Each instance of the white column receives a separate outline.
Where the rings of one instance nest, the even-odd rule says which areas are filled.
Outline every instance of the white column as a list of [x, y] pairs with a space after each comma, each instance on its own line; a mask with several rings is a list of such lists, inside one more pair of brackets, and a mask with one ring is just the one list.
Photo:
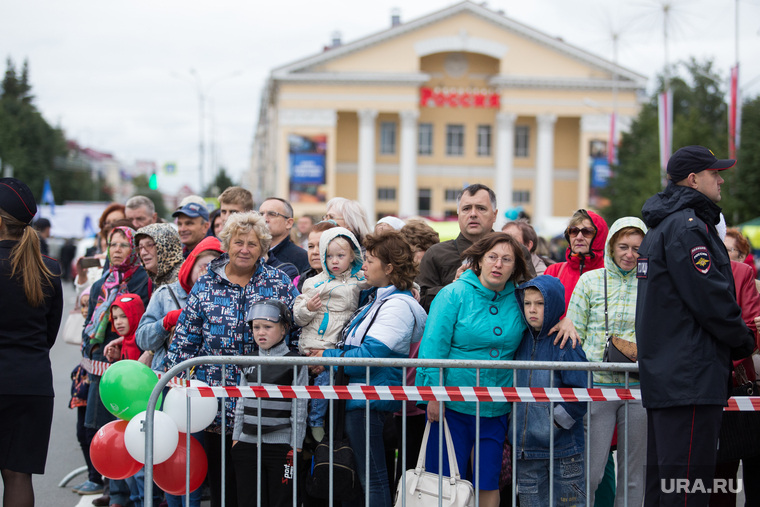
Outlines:
[[554, 127], [558, 116], [551, 114], [545, 114], [536, 116], [538, 126], [537, 143], [535, 193], [535, 204], [533, 221], [537, 229], [542, 229], [546, 224], [546, 219], [552, 216], [553, 212], [553, 175]]
[[417, 215], [418, 211], [416, 169], [417, 145], [417, 120], [419, 116], [419, 111], [413, 110], [411, 111], [403, 111], [399, 113], [401, 124], [400, 147], [399, 194], [399, 207], [398, 212], [400, 217], [406, 217]]
[[503, 214], [512, 206], [514, 167], [514, 127], [517, 114], [501, 112], [496, 114], [496, 126], [495, 179], [495, 188], [493, 189], [496, 194], [499, 213], [496, 219], [495, 230], [500, 230], [506, 221]]
[[358, 180], [357, 184], [358, 188], [358, 201], [364, 208], [367, 213], [368, 222], [373, 225], [376, 221], [375, 204], [376, 195], [375, 174], [375, 121], [378, 113], [377, 110], [366, 110], [358, 110], [359, 126], [358, 174]]

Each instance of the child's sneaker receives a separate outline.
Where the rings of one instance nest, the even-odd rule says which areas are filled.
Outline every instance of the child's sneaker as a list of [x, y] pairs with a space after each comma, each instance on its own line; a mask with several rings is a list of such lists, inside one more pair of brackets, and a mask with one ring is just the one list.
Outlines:
[[104, 487], [102, 484], [98, 484], [88, 480], [81, 485], [77, 487], [74, 491], [81, 495], [88, 495], [99, 494], [104, 491]]

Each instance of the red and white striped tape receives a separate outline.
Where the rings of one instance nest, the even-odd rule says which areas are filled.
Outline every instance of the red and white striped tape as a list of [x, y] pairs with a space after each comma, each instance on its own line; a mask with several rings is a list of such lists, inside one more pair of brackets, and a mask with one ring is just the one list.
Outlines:
[[[641, 401], [641, 391], [621, 388], [509, 388], [487, 387], [430, 387], [408, 386], [373, 386], [352, 385], [348, 386], [249, 386], [223, 387], [178, 387], [186, 391], [188, 397], [202, 397], [314, 399], [375, 400], [444, 401], [521, 402], [578, 402], [619, 401], [624, 400]], [[756, 397], [737, 397], [729, 399], [725, 411], [760, 411], [760, 396]]]
[[346, 386], [262, 386], [195, 387], [183, 388], [189, 397], [220, 397], [326, 399], [363, 400], [456, 401], [506, 402], [595, 401], [641, 400], [639, 390], [617, 389], [606, 389], [560, 388], [556, 389], [534, 388], [464, 387], [379, 386], [350, 385]]

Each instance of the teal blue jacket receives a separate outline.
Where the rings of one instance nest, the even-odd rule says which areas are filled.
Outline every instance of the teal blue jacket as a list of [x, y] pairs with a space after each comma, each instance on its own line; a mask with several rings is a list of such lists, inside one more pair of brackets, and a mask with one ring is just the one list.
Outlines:
[[[526, 328], [517, 300], [514, 295], [515, 287], [510, 280], [501, 292], [495, 292], [484, 287], [473, 271], [467, 270], [454, 282], [441, 289], [432, 304], [419, 351], [419, 359], [447, 359], [504, 361], [512, 360]], [[476, 370], [471, 368], [448, 368], [443, 370], [444, 386], [476, 386]], [[512, 369], [481, 369], [479, 381], [481, 387], [512, 387]], [[439, 370], [434, 368], [417, 368], [416, 385], [421, 386], [439, 386]], [[484, 417], [497, 417], [510, 412], [510, 403], [482, 402], [479, 413]], [[474, 416], [476, 408], [474, 402], [446, 402], [446, 408]]]

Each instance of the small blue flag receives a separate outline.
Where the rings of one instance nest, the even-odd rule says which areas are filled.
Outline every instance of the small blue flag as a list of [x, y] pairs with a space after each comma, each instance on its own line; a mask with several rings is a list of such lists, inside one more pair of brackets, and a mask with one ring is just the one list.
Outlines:
[[51, 214], [55, 214], [55, 202], [53, 192], [48, 178], [46, 178], [44, 182], [41, 204], [49, 204], [50, 208]]

